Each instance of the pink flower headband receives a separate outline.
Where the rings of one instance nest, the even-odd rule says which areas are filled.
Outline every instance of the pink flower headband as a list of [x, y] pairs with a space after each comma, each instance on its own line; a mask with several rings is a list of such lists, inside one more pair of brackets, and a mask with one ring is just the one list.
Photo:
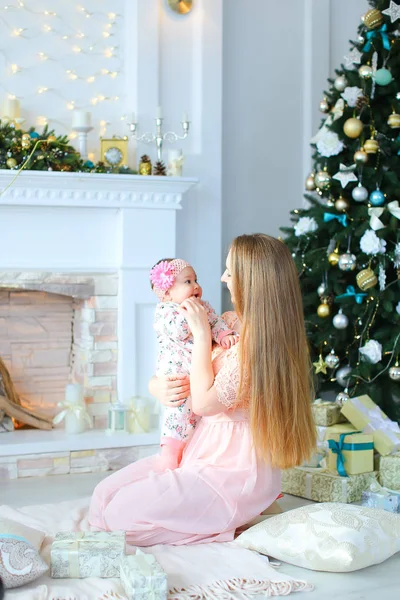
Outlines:
[[173, 285], [177, 276], [182, 270], [192, 265], [181, 259], [175, 259], [171, 261], [162, 261], [152, 268], [150, 274], [150, 280], [153, 285], [153, 289], [160, 301], [165, 300], [165, 294]]

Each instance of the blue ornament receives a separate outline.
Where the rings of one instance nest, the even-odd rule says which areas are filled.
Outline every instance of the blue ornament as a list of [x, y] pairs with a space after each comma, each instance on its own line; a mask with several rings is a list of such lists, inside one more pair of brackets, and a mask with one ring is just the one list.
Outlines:
[[38, 139], [40, 137], [38, 133], [34, 131], [30, 133], [31, 140], [32, 139]]
[[374, 77], [376, 84], [381, 86], [385, 86], [390, 84], [393, 79], [393, 77], [391, 73], [388, 69], [383, 68], [376, 70]]
[[92, 161], [88, 160], [84, 163], [84, 167], [85, 166], [89, 168], [93, 168], [94, 167], [94, 163]]
[[384, 204], [385, 198], [384, 194], [378, 189], [371, 193], [369, 199], [372, 206], [380, 206]]

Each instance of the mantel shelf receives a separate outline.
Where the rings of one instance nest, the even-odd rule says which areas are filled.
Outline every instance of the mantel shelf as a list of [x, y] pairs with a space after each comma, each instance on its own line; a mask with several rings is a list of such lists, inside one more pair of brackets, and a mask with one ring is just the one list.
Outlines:
[[111, 208], [160, 208], [176, 210], [181, 209], [182, 195], [198, 183], [197, 178], [108, 174], [86, 173], [66, 173], [39, 171], [24, 171], [11, 183], [17, 173], [6, 170], [0, 170], [0, 206], [32, 206]]

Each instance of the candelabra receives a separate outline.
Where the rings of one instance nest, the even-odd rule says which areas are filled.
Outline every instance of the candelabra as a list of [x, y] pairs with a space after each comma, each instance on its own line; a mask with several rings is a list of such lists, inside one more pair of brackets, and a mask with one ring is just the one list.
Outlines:
[[179, 135], [171, 130], [163, 134], [162, 128], [164, 119], [161, 115], [160, 109], [158, 109], [156, 119], [155, 117], [156, 129], [156, 133], [146, 132], [141, 135], [138, 135], [138, 124], [135, 118], [134, 114], [132, 114], [128, 123], [133, 139], [139, 142], [150, 144], [155, 142], [157, 150], [157, 157], [160, 162], [162, 159], [163, 142], [174, 143], [179, 140], [183, 140], [188, 136], [190, 123], [186, 114], [183, 115], [181, 123], [183, 131], [183, 135]]

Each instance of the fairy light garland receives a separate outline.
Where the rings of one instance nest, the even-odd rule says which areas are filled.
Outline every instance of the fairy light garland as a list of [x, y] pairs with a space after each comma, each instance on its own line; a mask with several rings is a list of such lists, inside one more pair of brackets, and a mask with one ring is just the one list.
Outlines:
[[[82, 23], [82, 28], [74, 28], [64, 16], [47, 7], [42, 10], [35, 10], [33, 0], [29, 0], [31, 5], [21, 0], [6, 4], [0, 22], [12, 38], [24, 40], [33, 40], [37, 37], [43, 40], [49, 36], [66, 42], [69, 46], [68, 53], [64, 56], [51, 56], [43, 46], [36, 51], [37, 65], [22, 64], [21, 59], [10, 59], [5, 50], [7, 47], [7, 34], [3, 36], [5, 48], [0, 50], [10, 77], [1, 79], [0, 85], [8, 97], [23, 100], [35, 95], [39, 96], [45, 93], [52, 93], [62, 98], [68, 110], [73, 110], [77, 104], [82, 109], [89, 108], [101, 102], [120, 102], [120, 95], [109, 93], [112, 89], [98, 89], [94, 95], [89, 89], [84, 92], [91, 95], [83, 102], [69, 91], [67, 96], [50, 86], [46, 79], [34, 76], [38, 85], [33, 93], [15, 93], [17, 87], [11, 82], [29, 69], [38, 68], [48, 61], [53, 61], [65, 71], [66, 80], [72, 83], [80, 81], [101, 86], [102, 81], [115, 79], [122, 73], [118, 42], [111, 41], [119, 35], [119, 26], [122, 15], [117, 12], [107, 11], [91, 10], [85, 5], [77, 3], [74, 7], [77, 14], [93, 21], [93, 34], [86, 33]], [[80, 71], [71, 60], [72, 56], [81, 54], [88, 56], [97, 56], [112, 61], [112, 66], [86, 73], [80, 64]], [[43, 21], [30, 27], [24, 22], [11, 22], [22, 13], [38, 16]], [[76, 93], [83, 93], [76, 87]]]

